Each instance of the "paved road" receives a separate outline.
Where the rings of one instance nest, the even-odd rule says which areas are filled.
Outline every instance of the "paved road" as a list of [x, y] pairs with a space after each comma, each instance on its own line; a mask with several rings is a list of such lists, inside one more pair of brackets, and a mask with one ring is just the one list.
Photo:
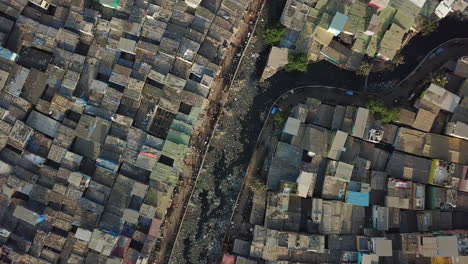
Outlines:
[[[239, 194], [231, 220], [232, 224], [230, 229], [226, 232], [225, 243], [225, 250], [229, 251], [234, 239], [235, 238], [248, 239], [249, 227], [245, 228], [245, 223], [249, 221], [249, 217], [252, 195], [251, 191], [244, 186], [254, 177], [260, 177], [265, 159], [273, 154], [274, 148], [270, 146], [274, 137], [274, 128], [273, 115], [270, 115], [272, 105], [276, 105], [285, 112], [289, 111], [298, 104], [305, 102], [306, 98], [317, 98], [324, 102], [329, 104], [363, 106], [369, 98], [377, 98], [384, 101], [388, 104], [394, 104], [396, 100], [400, 104], [408, 104], [408, 98], [411, 94], [420, 92], [427, 77], [430, 73], [438, 70], [448, 61], [464, 56], [468, 55], [468, 39], [454, 39], [443, 44], [435, 48], [424, 57], [413, 71], [404, 78], [395, 86], [379, 94], [372, 93], [356, 92], [354, 96], [345, 94], [346, 89], [329, 86], [311, 85], [300, 86], [287, 91], [287, 87], [283, 87], [286, 91], [279, 95], [275, 101], [270, 101], [266, 102], [266, 109], [263, 111], [268, 111], [267, 117], [257, 140], [256, 146], [249, 164], [241, 191]], [[438, 55], [434, 54], [435, 49], [439, 51]], [[282, 90], [273, 92], [278, 93]]]
[[[407, 98], [414, 92], [420, 91], [420, 86], [427, 78], [431, 73], [436, 71], [448, 61], [464, 56], [468, 55], [468, 38], [458, 38], [446, 42], [433, 48], [429, 53], [420, 55], [418, 63], [412, 71], [405, 74], [405, 78], [399, 77], [399, 79], [389, 80], [381, 80], [380, 85], [389, 85], [385, 82], [391, 82], [391, 85], [378, 92], [369, 91], [364, 93], [360, 91], [364, 80], [343, 70], [341, 74], [336, 73], [336, 67], [326, 61], [318, 62], [317, 64], [326, 63], [330, 65], [319, 65], [323, 72], [330, 72], [331, 75], [336, 75], [337, 80], [329, 80], [330, 77], [325, 77], [322, 84], [320, 79], [311, 78], [303, 80], [297, 73], [289, 73], [293, 77], [287, 78], [287, 73], [280, 73], [279, 76], [274, 76], [269, 82], [274, 85], [262, 94], [262, 98], [272, 98], [267, 101], [263, 100], [263, 112], [270, 108], [273, 101], [280, 97], [283, 94], [298, 87], [305, 87], [310, 86], [310, 89], [319, 90], [315, 97], [325, 101], [335, 102], [339, 104], [344, 104], [350, 100], [347, 96], [341, 95], [337, 97], [327, 97], [330, 88], [321, 89], [319, 86], [341, 87], [337, 90], [344, 90], [346, 89], [355, 91], [354, 100], [363, 96], [379, 98], [389, 104], [393, 104], [394, 100], [400, 100]], [[437, 55], [433, 55], [435, 50], [442, 48], [443, 51]], [[342, 78], [348, 78], [347, 81], [338, 80]], [[376, 86], [379, 84], [371, 83], [370, 85]], [[322, 96], [321, 91], [327, 91]], [[380, 96], [385, 93], [384, 97]]]
[[392, 90], [388, 91], [394, 99], [403, 98], [408, 98], [413, 93], [421, 92], [421, 87], [427, 80], [431, 73], [436, 71], [449, 61], [468, 55], [468, 41], [467, 37], [462, 39], [455, 39], [448, 41], [441, 45], [435, 48], [424, 57], [415, 69]]
[[[251, 156], [254, 152], [256, 143], [269, 144], [268, 136], [265, 140], [254, 141], [259, 134], [265, 119], [260, 117], [266, 115], [275, 100], [293, 87], [305, 86], [302, 93], [298, 90], [292, 95], [278, 103], [283, 107], [291, 107], [295, 105], [306, 97], [316, 97], [326, 102], [335, 104], [362, 105], [370, 95], [362, 96], [358, 93], [354, 96], [345, 95], [343, 89], [333, 88], [324, 88], [324, 85], [338, 86], [351, 90], [358, 90], [363, 85], [363, 79], [357, 78], [354, 73], [342, 70], [327, 62], [320, 62], [309, 66], [309, 72], [305, 74], [299, 73], [280, 73], [276, 75], [265, 85], [257, 85], [259, 72], [253, 72], [249, 66], [256, 63], [259, 69], [264, 68], [252, 59], [251, 53], [261, 53], [263, 48], [260, 44], [255, 43], [261, 46], [253, 48], [245, 58], [246, 74], [242, 74], [234, 82], [240, 82], [238, 91], [230, 95], [230, 101], [224, 115], [221, 119], [219, 128], [213, 137], [210, 149], [207, 155], [207, 162], [203, 167], [201, 180], [196, 186], [193, 198], [188, 209], [190, 217], [182, 224], [181, 231], [183, 235], [177, 239], [175, 252], [171, 263], [215, 263], [216, 256], [221, 254], [219, 245], [222, 239], [222, 235], [229, 226], [229, 219], [246, 172]], [[383, 98], [390, 103], [401, 97], [407, 89], [402, 86], [397, 88], [391, 93]], [[422, 69], [421, 76], [425, 75], [424, 71], [431, 71], [440, 67], [435, 63], [426, 69]], [[258, 153], [259, 160], [263, 160], [263, 153]], [[244, 205], [242, 200], [238, 207]], [[263, 132], [262, 137], [268, 133]], [[401, 78], [399, 76], [395, 83]], [[249, 171], [256, 171], [249, 168]]]

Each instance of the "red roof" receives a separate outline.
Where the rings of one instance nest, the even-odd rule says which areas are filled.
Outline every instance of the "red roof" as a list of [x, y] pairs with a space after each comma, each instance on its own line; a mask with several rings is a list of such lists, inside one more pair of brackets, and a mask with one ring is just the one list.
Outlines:
[[163, 221], [157, 218], [153, 218], [152, 221], [148, 235], [154, 237], [160, 237], [161, 233], [161, 228], [160, 228]]
[[140, 152], [140, 154], [154, 159], [157, 159], [157, 155], [153, 153], [147, 152]]
[[226, 253], [224, 253], [223, 258], [220, 264], [235, 264], [236, 257], [228, 254]]

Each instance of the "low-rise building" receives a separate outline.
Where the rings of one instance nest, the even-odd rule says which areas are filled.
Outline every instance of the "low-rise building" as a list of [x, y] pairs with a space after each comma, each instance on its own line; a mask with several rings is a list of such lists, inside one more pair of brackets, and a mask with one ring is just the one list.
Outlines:
[[468, 125], [462, 122], [458, 121], [454, 122], [448, 122], [445, 132], [446, 135], [461, 138], [467, 140], [468, 140]]
[[434, 12], [436, 16], [440, 19], [441, 19], [448, 15], [452, 10], [452, 5], [454, 4], [455, 0], [444, 0], [442, 1], [441, 1]]
[[458, 250], [458, 241], [456, 236], [426, 236], [422, 235], [419, 240], [418, 247], [419, 254], [425, 257], [453, 257], [459, 255]]
[[339, 12], [336, 12], [332, 20], [328, 29], [329, 32], [333, 33], [334, 36], [338, 36], [344, 29], [348, 21], [348, 16], [345, 15]]
[[250, 257], [258, 258], [269, 261], [277, 261], [288, 256], [294, 252], [301, 253], [311, 252], [320, 253], [325, 253], [325, 237], [322, 235], [314, 235], [289, 232], [283, 232], [269, 229], [256, 225], [254, 228], [252, 244], [250, 250]]
[[343, 152], [345, 143], [348, 136], [348, 134], [342, 131], [339, 130], [335, 132], [332, 142], [330, 146], [330, 150], [328, 152], [327, 157], [331, 159], [338, 160], [339, 160], [342, 152]]
[[431, 167], [429, 175], [428, 182], [430, 184], [446, 187], [453, 187], [453, 183], [452, 180], [454, 175], [455, 169], [455, 165], [454, 163], [441, 160], [437, 159], [433, 159], [431, 163]]
[[357, 111], [355, 116], [353, 125], [350, 134], [355, 137], [361, 138], [362, 139], [363, 138], [369, 115], [369, 109], [359, 107]]
[[458, 59], [456, 65], [454, 72], [454, 74], [464, 78], [468, 78], [468, 57], [462, 57]]
[[459, 191], [468, 192], [468, 166], [460, 166], [459, 173], [460, 174], [456, 177], [459, 178], [459, 184], [458, 189]]
[[267, 65], [266, 65], [261, 77], [261, 80], [265, 80], [272, 76], [286, 65], [288, 64], [288, 60], [289, 50], [285, 48], [272, 47], [268, 58]]
[[447, 111], [453, 113], [458, 105], [461, 99], [458, 95], [454, 94], [439, 86], [433, 83], [423, 92], [423, 93], [420, 97], [419, 102], [422, 106], [427, 105], [430, 107], [434, 105], [438, 107], [442, 110]]

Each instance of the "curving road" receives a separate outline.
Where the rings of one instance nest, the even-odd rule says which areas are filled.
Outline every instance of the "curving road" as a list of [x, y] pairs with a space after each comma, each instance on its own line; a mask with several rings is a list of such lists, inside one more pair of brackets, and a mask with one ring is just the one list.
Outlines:
[[319, 99], [324, 102], [331, 104], [363, 106], [369, 98], [377, 98], [385, 101], [388, 105], [401, 104], [407, 104], [409, 96], [413, 93], [418, 93], [427, 79], [427, 76], [432, 72], [436, 71], [449, 61], [464, 56], [468, 56], [468, 38], [457, 38], [446, 41], [434, 48], [423, 57], [419, 62], [416, 67], [397, 83], [379, 92], [371, 92], [353, 91], [353, 97], [344, 93], [350, 89], [331, 86], [315, 85], [304, 85], [288, 90], [288, 87], [281, 87], [277, 90], [269, 90], [274, 94], [278, 94], [276, 100], [266, 102], [266, 108], [262, 111], [268, 111], [266, 119], [257, 139], [255, 149], [252, 155], [241, 190], [236, 201], [236, 206], [231, 216], [230, 220], [233, 224], [226, 234], [225, 239], [226, 244], [228, 245], [233, 243], [234, 238], [238, 237], [242, 229], [243, 222], [248, 222], [249, 203], [251, 198], [248, 190], [244, 185], [262, 169], [265, 159], [275, 149], [270, 146], [271, 140], [274, 136], [274, 118], [270, 114], [273, 106], [277, 106], [284, 111], [288, 111], [298, 104], [304, 102], [306, 98], [310, 97]]
[[[211, 141], [200, 176], [187, 209], [187, 216], [181, 226], [169, 263], [216, 263], [222, 253], [222, 242], [227, 230], [237, 232], [241, 229], [242, 213], [238, 219], [234, 218], [234, 226], [229, 222], [235, 207], [242, 211], [244, 201], [238, 200], [242, 185], [247, 171], [252, 171], [248, 166], [252, 155], [261, 141], [268, 145], [268, 116], [270, 108], [275, 102], [284, 108], [292, 107], [307, 97], [315, 97], [327, 103], [350, 105], [363, 105], [369, 97], [375, 97], [377, 93], [363, 93], [358, 91], [364, 82], [362, 78], [357, 78], [354, 73], [342, 70], [327, 62], [322, 61], [309, 66], [309, 73], [279, 73], [265, 83], [259, 84], [258, 79], [263, 66], [261, 61], [256, 61], [254, 54], [264, 54], [265, 49], [255, 35], [251, 44], [247, 49], [242, 65], [231, 89], [229, 98]], [[387, 92], [383, 98], [389, 104], [407, 97], [429, 73], [437, 69], [447, 61], [453, 58], [468, 54], [468, 39], [463, 39], [460, 43], [446, 42], [442, 56], [431, 58], [428, 52], [449, 39], [435, 39], [428, 38], [421, 40], [413, 40], [424, 48], [417, 48], [411, 43], [403, 52], [407, 61], [405, 65], [399, 67], [393, 72], [369, 76], [369, 83]], [[452, 22], [442, 23], [439, 31], [451, 29]], [[344, 94], [345, 89], [355, 91], [355, 95], [351, 96]], [[409, 74], [410, 78], [399, 85], [395, 85]], [[464, 30], [463, 36], [456, 35], [452, 37], [468, 37], [468, 31]], [[267, 118], [267, 125], [260, 135], [262, 125]], [[257, 160], [263, 160], [260, 152]], [[260, 133], [259, 141], [254, 141]], [[427, 47], [428, 43], [434, 44]], [[294, 90], [293, 95], [289, 90]], [[468, 23], [463, 24], [468, 27]]]

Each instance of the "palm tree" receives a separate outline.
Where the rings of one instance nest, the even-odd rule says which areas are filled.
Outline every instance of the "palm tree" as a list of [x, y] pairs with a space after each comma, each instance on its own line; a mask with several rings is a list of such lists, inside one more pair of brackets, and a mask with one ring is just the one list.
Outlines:
[[444, 75], [443, 74], [440, 74], [436, 75], [432, 75], [431, 78], [431, 83], [433, 83], [441, 87], [445, 87], [446, 86], [448, 82], [448, 78]]
[[395, 55], [392, 61], [395, 66], [398, 67], [400, 65], [405, 64], [405, 59], [403, 55], [399, 54]]
[[439, 25], [439, 22], [436, 20], [430, 20], [423, 25], [421, 29], [422, 36], [427, 36], [436, 31]]
[[372, 68], [372, 65], [368, 62], [362, 62], [357, 71], [356, 72], [357, 75], [362, 76], [368, 76]]
[[365, 76], [365, 80], [364, 91], [367, 90], [368, 76], [370, 73], [372, 69], [372, 64], [366, 61], [364, 63], [363, 61], [356, 72], [357, 75], [361, 76]]

